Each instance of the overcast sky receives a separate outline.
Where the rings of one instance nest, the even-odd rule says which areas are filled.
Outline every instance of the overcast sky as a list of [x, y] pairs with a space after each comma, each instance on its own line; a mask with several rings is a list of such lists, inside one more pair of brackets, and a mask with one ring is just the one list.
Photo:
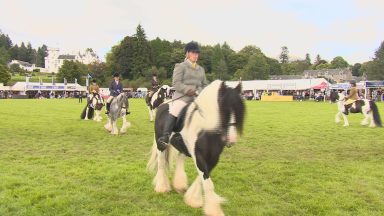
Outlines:
[[260, 48], [269, 57], [278, 58], [282, 46], [287, 46], [290, 53], [290, 58], [304, 58], [306, 53], [310, 53], [312, 62], [318, 53], [323, 59], [330, 60], [337, 56], [342, 56], [351, 64], [368, 61], [373, 57], [376, 50], [384, 39], [384, 0], [326, 0], [320, 1], [298, 0], [190, 0], [81, 0], [0, 0], [0, 28], [2, 32], [10, 36], [14, 43], [31, 42], [34, 49], [44, 44], [50, 47], [56, 47], [66, 52], [92, 47], [103, 60], [105, 54], [125, 36], [134, 34], [138, 24], [142, 25], [149, 40], [157, 37], [171, 41], [176, 40], [187, 42], [194, 40], [204, 45], [215, 45], [226, 41], [234, 50], [238, 51], [246, 45], [254, 45]]

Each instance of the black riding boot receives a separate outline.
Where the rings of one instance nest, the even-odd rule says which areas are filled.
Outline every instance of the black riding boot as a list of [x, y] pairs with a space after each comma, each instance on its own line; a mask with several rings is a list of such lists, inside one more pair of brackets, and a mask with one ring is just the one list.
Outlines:
[[167, 119], [166, 119], [163, 131], [162, 136], [158, 138], [158, 143], [164, 147], [166, 147], [168, 145], [170, 136], [173, 130], [175, 123], [177, 119], [177, 118], [170, 114], [168, 114]]
[[109, 114], [110, 108], [110, 103], [106, 103], [106, 110], [105, 114]]
[[344, 112], [342, 112], [346, 115], [350, 114], [349, 113], [349, 111], [350, 105], [344, 105]]

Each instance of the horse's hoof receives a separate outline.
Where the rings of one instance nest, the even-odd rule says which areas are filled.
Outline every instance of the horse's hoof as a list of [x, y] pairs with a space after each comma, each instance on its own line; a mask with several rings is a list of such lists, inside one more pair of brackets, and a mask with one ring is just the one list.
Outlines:
[[347, 127], [349, 126], [349, 124], [345, 124], [342, 126]]

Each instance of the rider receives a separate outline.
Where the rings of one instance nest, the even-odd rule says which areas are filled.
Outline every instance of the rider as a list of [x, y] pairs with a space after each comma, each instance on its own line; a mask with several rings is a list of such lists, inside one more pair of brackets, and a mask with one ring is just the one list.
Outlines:
[[152, 87], [148, 94], [149, 97], [152, 97], [153, 93], [155, 93], [159, 87], [159, 82], [157, 78], [157, 74], [155, 72], [154, 74], [153, 72], [152, 77], [151, 83]]
[[118, 74], [117, 72], [113, 74], [113, 79], [111, 83], [109, 88], [110, 94], [109, 98], [107, 100], [106, 109], [106, 113], [104, 114], [109, 114], [110, 106], [111, 103], [113, 98], [117, 96], [121, 93], [123, 92], [123, 87], [119, 78], [119, 72]]
[[175, 123], [180, 112], [188, 103], [193, 101], [195, 97], [208, 83], [206, 79], [205, 72], [204, 68], [196, 63], [198, 59], [200, 51], [199, 47], [197, 43], [192, 41], [185, 45], [185, 49], [186, 57], [183, 63], [176, 64], [173, 73], [172, 84], [176, 91], [175, 92], [172, 97], [173, 101], [169, 106], [169, 113], [166, 119], [162, 136], [158, 140], [159, 143], [165, 146], [169, 143], [169, 138], [172, 131]]
[[[89, 93], [92, 94], [92, 98], [95, 97], [96, 95], [99, 96], [99, 87], [95, 79], [93, 79], [89, 88]], [[88, 103], [90, 103], [91, 99], [89, 96], [88, 99]]]
[[344, 109], [343, 113], [347, 115], [348, 114], [348, 110], [355, 101], [359, 99], [358, 93], [356, 85], [356, 81], [355, 80], [351, 80], [350, 82], [351, 86], [349, 93], [345, 98], [344, 105]]

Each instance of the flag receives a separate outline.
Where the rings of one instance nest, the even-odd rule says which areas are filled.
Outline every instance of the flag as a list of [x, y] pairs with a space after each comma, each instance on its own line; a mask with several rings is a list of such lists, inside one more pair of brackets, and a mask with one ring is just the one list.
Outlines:
[[53, 76], [52, 77], [52, 85], [55, 85], [55, 80]]
[[92, 77], [89, 73], [87, 76], [88, 79], [91, 79]]

